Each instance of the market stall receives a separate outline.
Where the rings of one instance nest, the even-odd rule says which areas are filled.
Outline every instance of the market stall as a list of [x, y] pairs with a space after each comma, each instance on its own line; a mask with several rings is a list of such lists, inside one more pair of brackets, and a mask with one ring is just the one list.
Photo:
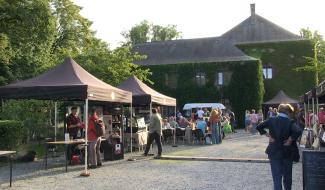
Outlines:
[[[114, 87], [98, 79], [86, 71], [71, 58], [66, 58], [64, 63], [36, 77], [7, 85], [0, 88], [0, 99], [32, 99], [43, 100], [66, 101], [84, 101], [84, 118], [88, 118], [88, 110], [89, 102], [110, 102], [124, 104], [132, 104], [132, 93]], [[87, 147], [87, 135], [88, 119], [84, 119], [86, 129], [85, 140], [85, 144]], [[87, 173], [87, 152], [86, 150], [85, 161], [85, 173]], [[55, 131], [57, 127], [57, 119], [55, 119]], [[54, 118], [57, 118], [56, 114]], [[55, 108], [57, 110], [56, 105]]]
[[[160, 110], [163, 116], [164, 111], [164, 107], [173, 107], [173, 113], [176, 114], [176, 99], [162, 94], [154, 90], [148, 86], [140, 80], [135, 76], [131, 76], [126, 80], [119, 85], [118, 88], [128, 91], [132, 92], [132, 97], [133, 101], [132, 102], [133, 106], [136, 110], [135, 113], [142, 116], [147, 120], [151, 114], [151, 110], [153, 106], [160, 106], [162, 110]], [[147, 134], [146, 130], [140, 130], [136, 129], [138, 130], [135, 134], [135, 140], [137, 143], [137, 148], [146, 144], [146, 138], [147, 140], [146, 134]], [[136, 123], [141, 127], [141, 126], [145, 127], [145, 121], [143, 120]], [[130, 134], [125, 133], [127, 137], [127, 135], [132, 136], [133, 130], [131, 126]]]

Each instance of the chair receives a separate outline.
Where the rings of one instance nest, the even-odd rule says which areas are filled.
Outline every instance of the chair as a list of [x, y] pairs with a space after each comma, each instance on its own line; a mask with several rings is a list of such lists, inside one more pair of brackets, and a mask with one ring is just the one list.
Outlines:
[[193, 132], [193, 145], [195, 141], [196, 142], [201, 142], [202, 145], [205, 139], [205, 137], [203, 131], [200, 129], [195, 129]]
[[172, 129], [166, 129], [162, 131], [163, 135], [163, 142], [165, 143], [166, 141], [166, 143], [170, 142], [171, 138], [172, 140], [173, 134]]
[[179, 141], [177, 140], [181, 138], [183, 140], [183, 144], [184, 144], [185, 138], [185, 131], [184, 131], [180, 128], [176, 128], [176, 141]]

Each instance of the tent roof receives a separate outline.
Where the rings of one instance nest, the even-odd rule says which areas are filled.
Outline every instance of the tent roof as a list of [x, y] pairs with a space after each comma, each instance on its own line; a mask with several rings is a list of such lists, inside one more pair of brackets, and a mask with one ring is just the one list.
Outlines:
[[298, 101], [294, 99], [293, 99], [285, 94], [281, 89], [272, 99], [268, 101], [263, 103], [265, 105], [271, 105], [285, 103], [294, 104], [298, 103]]
[[143, 65], [165, 65], [170, 64], [193, 63], [199, 63], [222, 62], [243, 61], [247, 61], [256, 60], [255, 58], [245, 55], [243, 52], [228, 41], [218, 37], [210, 37], [208, 38], [186, 39], [176, 40], [172, 40], [157, 42], [149, 42], [135, 45], [132, 50], [134, 51], [147, 56], [146, 59], [136, 62], [136, 64]]
[[141, 81], [135, 76], [131, 76], [126, 80], [119, 85], [118, 88], [132, 92], [133, 96], [133, 104], [137, 105], [150, 104], [150, 101], [151, 102], [162, 105], [171, 106], [176, 106], [176, 99], [162, 94], [154, 90]]
[[87, 98], [90, 100], [107, 101], [111, 102], [132, 103], [132, 96], [131, 92], [124, 91], [114, 87], [98, 79], [86, 71], [71, 58], [66, 58], [64, 63], [36, 77], [14, 83], [8, 85], [0, 88], [0, 98], [9, 99], [38, 99], [79, 100], [83, 100]]

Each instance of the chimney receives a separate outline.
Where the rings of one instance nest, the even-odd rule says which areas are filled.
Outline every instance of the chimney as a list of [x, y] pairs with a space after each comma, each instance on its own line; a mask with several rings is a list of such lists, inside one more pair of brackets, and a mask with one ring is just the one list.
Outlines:
[[250, 3], [251, 16], [255, 16], [255, 3], [251, 4]]

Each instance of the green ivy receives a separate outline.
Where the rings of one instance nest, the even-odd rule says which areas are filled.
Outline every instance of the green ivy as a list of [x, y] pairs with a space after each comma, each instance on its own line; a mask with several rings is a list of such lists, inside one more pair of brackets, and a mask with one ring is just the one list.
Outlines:
[[256, 58], [261, 60], [262, 64], [266, 66], [271, 66], [273, 70], [273, 78], [264, 80], [265, 89], [265, 93], [264, 100], [269, 100], [275, 96], [279, 90], [284, 90], [286, 94], [293, 98], [297, 99], [303, 94], [309, 90], [314, 86], [315, 73], [308, 71], [299, 72], [295, 71], [295, 68], [303, 66], [307, 64], [305, 57], [313, 57], [313, 46], [310, 40], [301, 40], [299, 41], [273, 42], [266, 43], [244, 44], [236, 45], [243, 51], [248, 55]]
[[[262, 74], [262, 67], [260, 61], [248, 61], [244, 62], [233, 62], [211, 63], [191, 63], [167, 65], [157, 65], [149, 67], [152, 73], [151, 80], [155, 82], [151, 87], [156, 90], [169, 96], [177, 98], [177, 104], [180, 110], [181, 110], [184, 104], [192, 102], [220, 102], [228, 97], [232, 108], [237, 116], [239, 125], [243, 126], [244, 119], [243, 118], [245, 109], [259, 109], [263, 99], [264, 88]], [[217, 72], [228, 71], [232, 72], [232, 78], [228, 86], [223, 86], [219, 88], [214, 85], [217, 77]], [[168, 74], [172, 72], [177, 73], [177, 88], [175, 89], [168, 87], [165, 83], [165, 74]], [[196, 85], [195, 77], [198, 71], [206, 74], [206, 85], [201, 87]]]

